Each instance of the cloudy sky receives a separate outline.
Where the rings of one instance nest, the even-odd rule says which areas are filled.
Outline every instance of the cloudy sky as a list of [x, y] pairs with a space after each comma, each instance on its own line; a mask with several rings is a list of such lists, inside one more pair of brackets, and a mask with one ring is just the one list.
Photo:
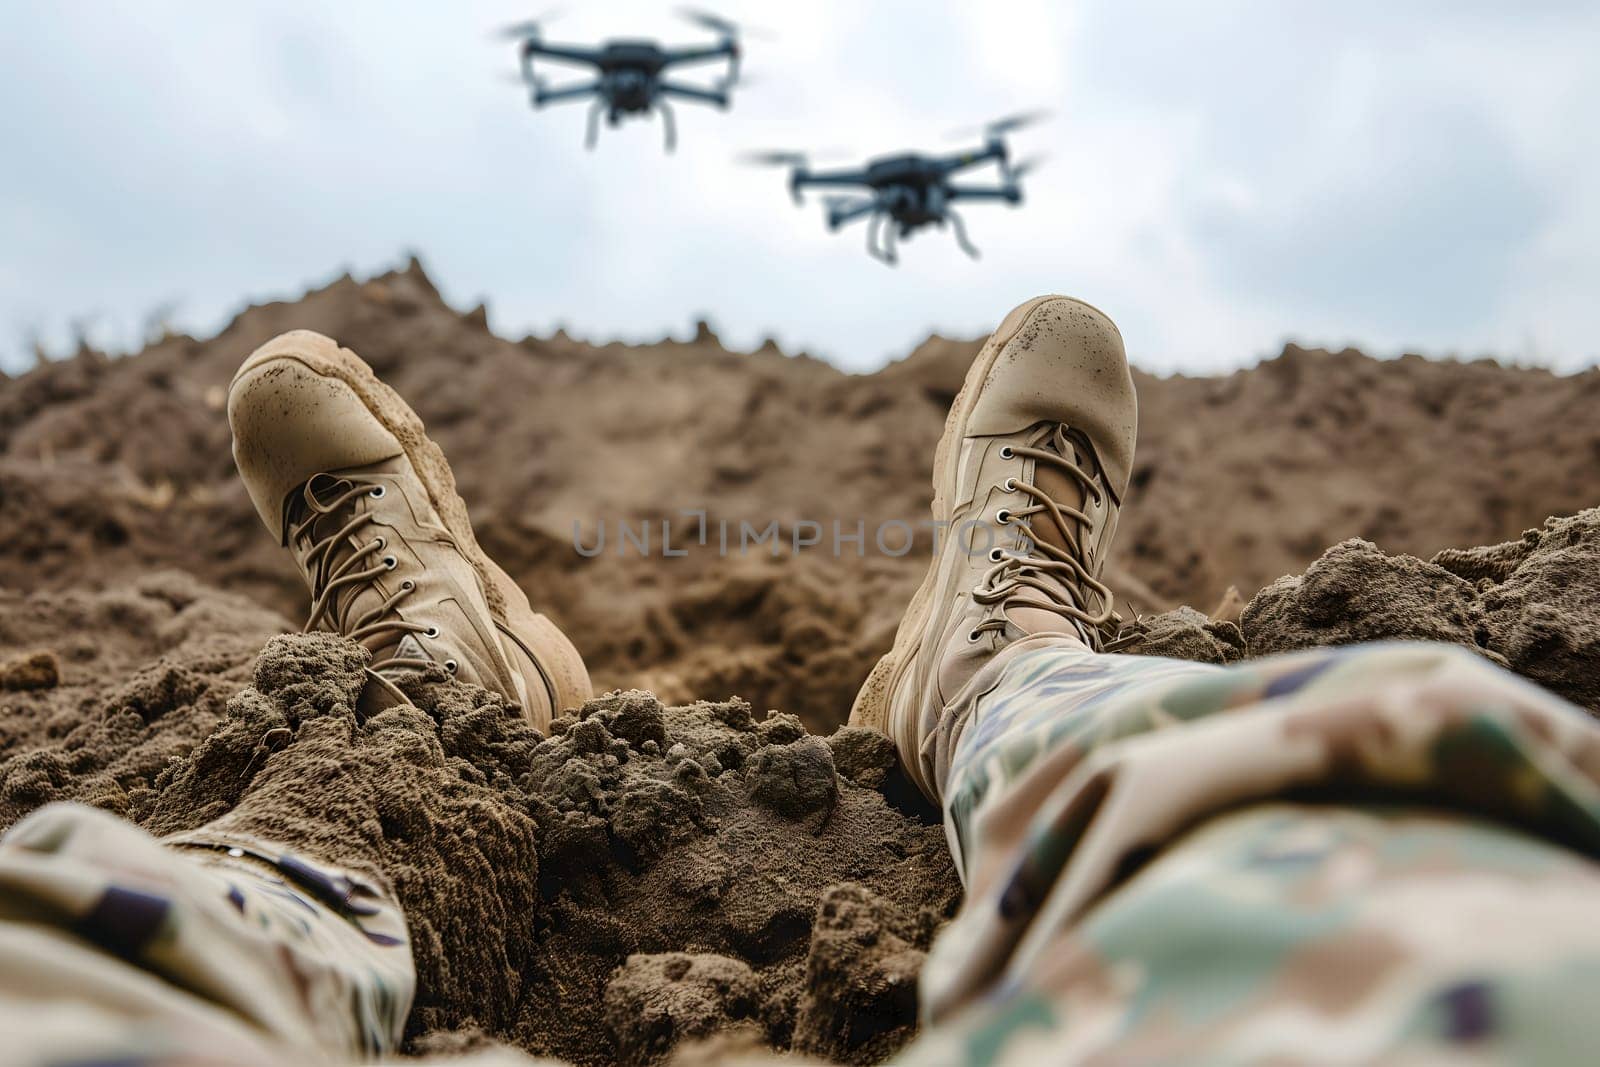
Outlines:
[[[604, 130], [597, 152], [582, 151], [582, 105], [532, 113], [513, 84], [514, 49], [488, 31], [538, 11], [515, 3], [267, 2], [36, 0], [9, 8], [0, 55], [0, 368], [25, 367], [28, 336], [61, 349], [78, 321], [102, 344], [128, 346], [157, 307], [190, 331], [214, 331], [245, 302], [294, 294], [346, 270], [374, 274], [415, 248], [449, 300], [463, 308], [486, 299], [494, 328], [507, 336], [565, 327], [591, 339], [679, 336], [706, 313], [731, 345], [752, 346], [768, 334], [852, 368], [874, 368], [932, 332], [977, 335], [1027, 295], [1058, 290], [1087, 297], [1119, 319], [1135, 361], [1152, 369], [1196, 372], [1253, 362], [1288, 340], [1390, 353], [1489, 354], [1571, 370], [1600, 359], [1600, 136], [1600, 4], [1547, 0], [1345, 0], [1169, 0], [817, 0], [804, 4], [718, 0], [718, 9], [773, 33], [747, 42], [749, 83], [730, 114], [679, 107], [681, 149], [667, 158], [654, 123]], [[941, 232], [918, 234], [893, 271], [865, 257], [860, 227], [828, 235], [817, 203], [793, 207], [779, 174], [737, 166], [732, 157], [747, 147], [811, 147], [865, 155], [894, 149], [959, 147], [950, 130], [1034, 106], [1054, 109], [1054, 120], [1016, 137], [1016, 151], [1049, 153], [1021, 208], [974, 206], [966, 215], [983, 260], [969, 262]], [[705, 39], [660, 3], [592, 2], [548, 25], [548, 40], [655, 34], [675, 43]]]

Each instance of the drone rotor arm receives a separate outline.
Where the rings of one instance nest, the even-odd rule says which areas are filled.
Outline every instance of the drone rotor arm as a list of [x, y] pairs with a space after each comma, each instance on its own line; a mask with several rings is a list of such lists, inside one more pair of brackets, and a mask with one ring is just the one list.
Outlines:
[[1021, 200], [1021, 188], [1014, 184], [991, 187], [952, 185], [944, 187], [948, 201], [962, 200], [975, 201], [1001, 201], [1017, 203]]
[[729, 100], [728, 94], [725, 90], [704, 88], [662, 79], [656, 87], [660, 94], [673, 96], [687, 100], [711, 104], [721, 107], [727, 107]]
[[937, 165], [943, 174], [948, 175], [994, 162], [1004, 168], [1008, 154], [1003, 144], [991, 143], [981, 149], [952, 154], [939, 158]]
[[730, 41], [716, 46], [682, 48], [665, 50], [662, 57], [662, 67], [667, 67], [719, 60], [736, 60], [739, 48]]
[[829, 230], [834, 230], [865, 217], [876, 214], [881, 211], [882, 205], [877, 197], [856, 197], [842, 196], [829, 198], [826, 202], [827, 215], [826, 219]]
[[603, 84], [597, 80], [559, 87], [548, 88], [538, 83], [533, 84], [533, 104], [538, 106], [578, 99], [600, 92]]
[[796, 172], [795, 179], [796, 183], [803, 186], [813, 185], [822, 186], [868, 186], [867, 174], [860, 170], [847, 170], [813, 171], [802, 167]]
[[525, 63], [535, 57], [545, 60], [592, 66], [598, 66], [601, 62], [601, 53], [595, 50], [569, 46], [546, 45], [539, 41], [530, 39], [523, 43], [521, 50]]

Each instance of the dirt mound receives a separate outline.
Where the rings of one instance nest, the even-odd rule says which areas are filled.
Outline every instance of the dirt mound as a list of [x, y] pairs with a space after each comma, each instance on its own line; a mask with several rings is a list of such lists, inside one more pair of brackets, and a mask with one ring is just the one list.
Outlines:
[[[285, 555], [268, 541], [233, 472], [222, 402], [240, 359], [277, 331], [316, 328], [354, 348], [413, 403], [451, 459], [483, 545], [577, 641], [601, 686], [647, 685], [671, 703], [730, 693], [798, 714], [824, 732], [839, 723], [920, 577], [931, 535], [925, 527], [933, 446], [977, 342], [932, 338], [904, 361], [860, 377], [769, 346], [748, 355], [727, 351], [708, 330], [686, 343], [594, 346], [560, 336], [511, 342], [487, 332], [482, 315], [454, 313], [416, 266], [362, 283], [347, 277], [298, 301], [249, 308], [213, 340], [170, 337], [131, 358], [109, 360], [90, 351], [0, 383], [0, 587], [22, 590], [102, 587], [153, 567], [176, 566], [293, 618], [305, 610], [304, 589]], [[1222, 378], [1139, 378], [1141, 444], [1111, 584], [1141, 611], [1213, 607], [1231, 585], [1247, 596], [1283, 574], [1303, 570], [1328, 545], [1353, 537], [1424, 558], [1445, 547], [1503, 542], [1551, 514], [1569, 514], [1600, 501], [1600, 371], [1566, 377], [1483, 362], [1382, 361], [1290, 347], [1274, 360]], [[876, 531], [895, 520], [911, 525], [918, 543], [899, 557], [874, 544]], [[742, 523], [792, 546], [818, 532], [821, 544], [771, 557], [771, 542], [740, 545]], [[605, 550], [589, 558], [573, 547], [595, 545], [604, 522]], [[888, 527], [885, 547], [896, 551], [903, 535]], [[647, 531], [648, 556], [634, 547]]]

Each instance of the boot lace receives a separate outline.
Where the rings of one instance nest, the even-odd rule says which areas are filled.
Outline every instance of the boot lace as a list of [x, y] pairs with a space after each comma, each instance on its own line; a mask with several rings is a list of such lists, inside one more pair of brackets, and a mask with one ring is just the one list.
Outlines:
[[[974, 602], [988, 606], [1031, 607], [1048, 611], [1073, 621], [1088, 640], [1098, 647], [1116, 636], [1121, 619], [1113, 610], [1113, 593], [1088, 570], [1084, 545], [1093, 520], [1082, 509], [1057, 502], [1038, 486], [1015, 478], [1007, 480], [1006, 489], [1024, 492], [1034, 502], [1018, 509], [1003, 509], [996, 517], [1000, 526], [1016, 522], [1027, 531], [1021, 550], [995, 550], [995, 564], [985, 572], [973, 594]], [[1061, 470], [1080, 486], [1096, 505], [1103, 501], [1105, 492], [1093, 475], [1068, 458], [1074, 454], [1066, 425], [1057, 425], [1046, 447], [1007, 445], [1002, 458], [1027, 457]], [[1033, 521], [1043, 515], [1053, 524], [1066, 548], [1033, 536]], [[1004, 631], [1009, 622], [1003, 613], [982, 621], [973, 629], [973, 639], [988, 631]], [[1090, 593], [1100, 606], [1095, 612], [1087, 609]], [[1056, 576], [1057, 582], [1045, 581], [1045, 576]]]
[[[431, 626], [402, 619], [396, 613], [397, 605], [415, 590], [415, 582], [405, 579], [396, 590], [352, 620], [341, 619], [341, 606], [398, 564], [394, 555], [373, 558], [388, 546], [381, 535], [359, 546], [351, 545], [351, 537], [374, 519], [373, 511], [355, 506], [362, 495], [380, 499], [387, 490], [380, 481], [344, 476], [317, 484], [334, 476], [318, 475], [303, 485], [296, 512], [304, 517], [290, 522], [290, 540], [310, 545], [302, 563], [310, 580], [313, 604], [302, 632], [331, 628], [374, 652], [373, 669], [424, 669], [434, 665], [432, 660], [392, 654], [378, 658], [384, 648], [398, 648], [400, 639], [411, 633], [435, 635]], [[341, 513], [348, 509], [353, 515], [340, 524]], [[331, 529], [319, 534], [318, 523]]]

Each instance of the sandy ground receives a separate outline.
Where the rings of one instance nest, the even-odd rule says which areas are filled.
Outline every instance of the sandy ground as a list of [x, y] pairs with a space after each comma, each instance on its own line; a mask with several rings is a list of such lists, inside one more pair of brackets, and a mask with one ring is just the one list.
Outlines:
[[[839, 1062], [876, 1062], [910, 1037], [921, 956], [960, 895], [939, 828], [905, 790], [882, 737], [837, 727], [925, 565], [925, 543], [901, 559], [875, 553], [719, 556], [715, 534], [680, 558], [575, 554], [570, 523], [668, 521], [691, 509], [737, 524], [922, 520], [933, 442], [975, 343], [932, 339], [904, 362], [862, 378], [774, 350], [730, 354], [707, 334], [688, 344], [593, 347], [561, 338], [510, 343], [443, 306], [418, 269], [361, 284], [346, 279], [295, 304], [251, 308], [214, 341], [174, 338], [121, 361], [88, 353], [0, 384], [0, 827], [54, 798], [87, 800], [163, 833], [220, 818], [393, 879], [410, 915], [423, 988], [410, 1027], [412, 1052], [453, 1051], [496, 1040], [586, 1063], [649, 1062], [701, 1039], [792, 1049]], [[1600, 712], [1600, 512], [1579, 512], [1600, 500], [1600, 377], [1295, 350], [1226, 379], [1141, 379], [1141, 450], [1112, 584], [1145, 614], [1138, 651], [1221, 661], [1312, 645], [1398, 637], [1455, 641]], [[436, 675], [410, 685], [415, 706], [361, 720], [353, 710], [359, 663], [353, 646], [325, 634], [291, 638], [306, 595], [286, 556], [268, 541], [233, 473], [221, 400], [238, 359], [271, 334], [299, 325], [339, 336], [414, 403], [451, 458], [484, 545], [573, 636], [603, 687], [638, 686], [562, 717], [544, 738], [506, 714], [497, 698]], [[309, 767], [338, 768], [308, 796]]]

